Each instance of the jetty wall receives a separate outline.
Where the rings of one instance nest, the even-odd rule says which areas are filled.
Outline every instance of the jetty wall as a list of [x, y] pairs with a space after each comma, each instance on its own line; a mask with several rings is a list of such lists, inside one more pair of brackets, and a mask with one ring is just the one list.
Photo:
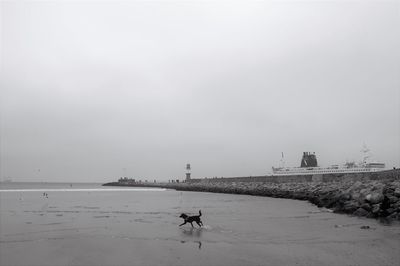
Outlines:
[[278, 176], [271, 175], [261, 176], [234, 177], [203, 178], [193, 178], [187, 182], [193, 183], [206, 182], [255, 182], [278, 183], [292, 183], [315, 182], [327, 182], [350, 181], [371, 180], [375, 180], [392, 178], [399, 175], [400, 169], [392, 169], [394, 170], [389, 170], [377, 172], [361, 173], [348, 173], [326, 174], [304, 175]]

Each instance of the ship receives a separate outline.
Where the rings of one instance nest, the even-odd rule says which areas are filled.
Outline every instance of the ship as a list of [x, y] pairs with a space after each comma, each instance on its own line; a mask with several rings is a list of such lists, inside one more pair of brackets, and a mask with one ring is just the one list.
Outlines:
[[300, 167], [285, 167], [283, 154], [282, 152], [281, 167], [272, 167], [272, 174], [276, 176], [303, 175], [333, 174], [363, 173], [376, 172], [385, 170], [385, 163], [379, 162], [369, 162], [366, 160], [370, 157], [368, 155], [369, 149], [364, 145], [363, 149], [361, 150], [364, 154], [362, 162], [358, 163], [354, 162], [347, 162], [342, 165], [333, 165], [326, 167], [322, 167], [318, 166], [317, 158], [314, 152], [304, 152], [301, 160]]

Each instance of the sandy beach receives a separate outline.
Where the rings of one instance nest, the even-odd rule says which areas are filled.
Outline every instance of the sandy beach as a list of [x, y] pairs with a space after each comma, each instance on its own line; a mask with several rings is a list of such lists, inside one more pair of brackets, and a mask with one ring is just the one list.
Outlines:
[[[0, 192], [0, 265], [270, 265], [397, 265], [400, 260], [400, 225], [396, 223], [388, 226], [371, 219], [354, 217], [341, 214], [336, 214], [303, 201], [243, 195], [236, 195], [168, 190], [129, 188], [107, 188], [85, 186], [61, 189], [37, 188], [33, 191], [19, 190]], [[179, 217], [181, 212], [196, 214], [200, 208], [203, 213], [204, 227], [191, 229], [190, 225], [178, 226], [182, 221]], [[46, 192], [48, 197], [42, 195]]]

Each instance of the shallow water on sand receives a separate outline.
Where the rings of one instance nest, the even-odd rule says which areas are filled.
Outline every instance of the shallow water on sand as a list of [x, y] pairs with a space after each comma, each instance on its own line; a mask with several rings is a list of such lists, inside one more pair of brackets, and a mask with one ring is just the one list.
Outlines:
[[[57, 187], [37, 184], [33, 186], [0, 187], [0, 265], [341, 265], [399, 265], [400, 227], [397, 223], [388, 227], [376, 221], [331, 213], [306, 202], [284, 199], [238, 195], [151, 189], [107, 188], [96, 185], [63, 184]], [[193, 215], [197, 214], [202, 209], [204, 228], [192, 228], [189, 224], [179, 227], [183, 220], [178, 216], [183, 212]], [[360, 229], [364, 225], [370, 229]]]

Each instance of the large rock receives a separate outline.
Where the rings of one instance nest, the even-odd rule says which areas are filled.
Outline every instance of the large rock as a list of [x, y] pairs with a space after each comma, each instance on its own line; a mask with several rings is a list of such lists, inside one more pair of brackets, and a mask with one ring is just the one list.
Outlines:
[[364, 188], [366, 187], [362, 182], [358, 181], [357, 181], [349, 188], [353, 191], [359, 191]]
[[360, 190], [360, 193], [364, 195], [366, 195], [370, 193], [371, 191], [371, 189], [369, 188], [364, 188]]
[[397, 203], [399, 199], [395, 196], [391, 195], [388, 195], [389, 200], [390, 204], [392, 204]]
[[394, 196], [399, 197], [400, 199], [400, 188], [396, 188], [394, 191]]
[[358, 216], [363, 216], [363, 217], [368, 215], [369, 213], [369, 212], [362, 208], [359, 208], [352, 214]]
[[371, 190], [373, 191], [382, 193], [383, 191], [383, 189], [385, 185], [377, 181], [375, 181], [370, 185], [372, 185], [372, 189]]
[[396, 211], [400, 212], [400, 199], [399, 201], [393, 204], [391, 204], [391, 207], [395, 209]]
[[343, 207], [343, 211], [347, 213], [352, 213], [358, 209], [360, 207], [358, 202], [353, 200], [346, 202]]
[[384, 197], [382, 193], [376, 192], [372, 192], [374, 193], [369, 194], [365, 197], [365, 201], [366, 200], [372, 204], [376, 204], [382, 202], [382, 201]]
[[380, 211], [380, 204], [374, 204], [372, 207], [372, 208], [371, 212], [375, 215], [378, 215]]
[[361, 208], [362, 208], [367, 211], [370, 212], [372, 209], [371, 205], [367, 203], [363, 203], [361, 206]]
[[359, 181], [357, 181], [349, 188], [354, 191], [355, 190], [361, 190], [359, 189], [363, 188], [363, 183]]
[[351, 199], [351, 195], [350, 193], [346, 193], [344, 192], [339, 195], [339, 200], [343, 201], [347, 201]]
[[395, 209], [393, 208], [389, 208], [386, 210], [388, 214], [391, 214], [395, 212]]
[[364, 197], [363, 199], [362, 194], [356, 191], [353, 191], [351, 195], [351, 198], [354, 200], [356, 200], [361, 203], [364, 201]]

